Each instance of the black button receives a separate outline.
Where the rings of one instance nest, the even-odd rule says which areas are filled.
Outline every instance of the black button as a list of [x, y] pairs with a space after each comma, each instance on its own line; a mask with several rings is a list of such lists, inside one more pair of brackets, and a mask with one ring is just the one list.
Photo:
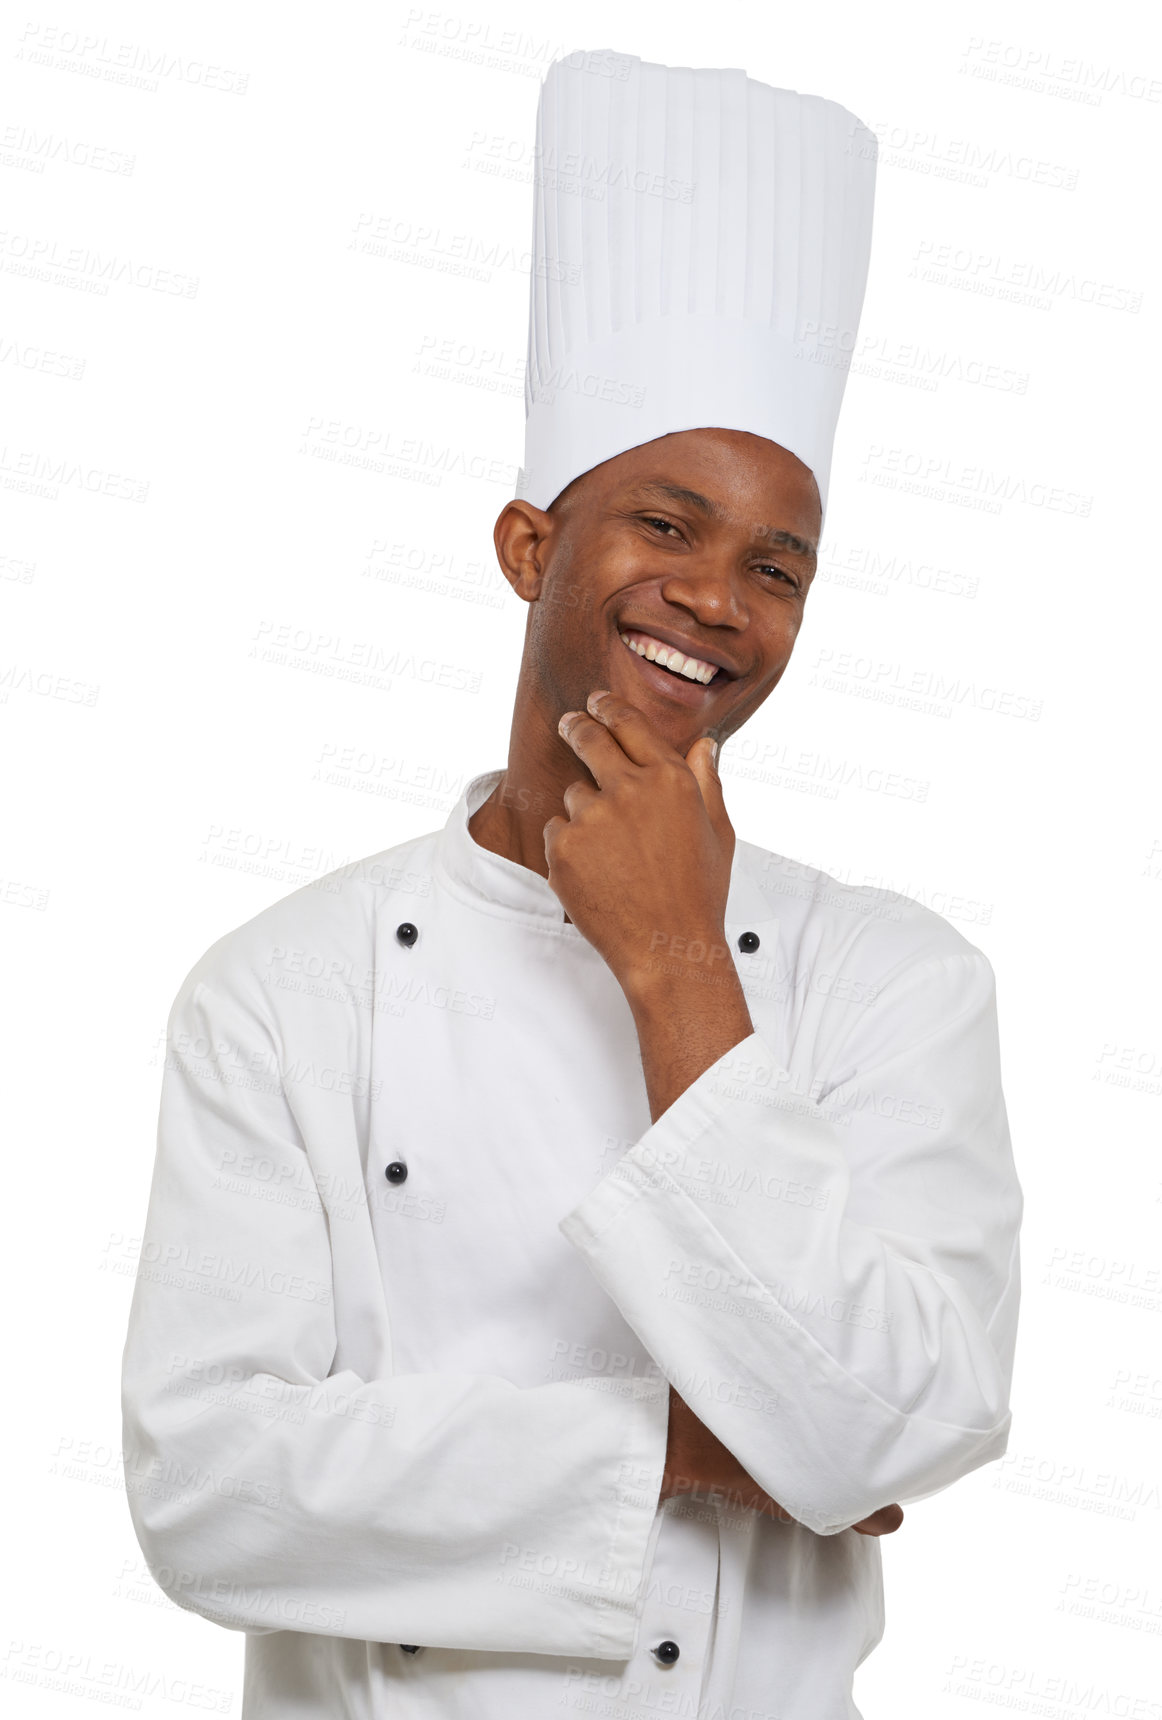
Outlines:
[[408, 948], [414, 944], [418, 936], [418, 929], [412, 922], [404, 922], [397, 927], [396, 934], [397, 940]]
[[407, 1178], [408, 1169], [405, 1163], [397, 1160], [387, 1165], [384, 1174], [391, 1183], [401, 1183]]
[[759, 949], [760, 941], [759, 936], [750, 930], [740, 935], [738, 942], [738, 947], [743, 953], [750, 954]]
[[411, 1654], [419, 1653], [419, 1647], [414, 1645], [406, 1645], [400, 1644], [402, 1651]]
[[673, 1664], [679, 1657], [680, 1651], [677, 1643], [667, 1639], [654, 1648], [653, 1652], [657, 1660], [664, 1665]]

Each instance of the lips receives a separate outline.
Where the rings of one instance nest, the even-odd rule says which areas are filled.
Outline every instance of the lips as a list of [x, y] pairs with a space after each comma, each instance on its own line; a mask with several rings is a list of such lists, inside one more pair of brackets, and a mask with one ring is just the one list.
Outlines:
[[737, 677], [738, 671], [716, 651], [687, 640], [667, 629], [647, 629], [619, 624], [619, 635], [625, 645], [646, 661], [657, 664], [670, 674], [684, 678], [703, 686]]
[[[702, 661], [703, 672], [713, 667], [716, 671], [710, 681], [700, 680], [664, 666], [659, 661], [650, 659], [625, 642], [626, 653], [634, 660], [629, 672], [634, 679], [641, 679], [654, 697], [660, 697], [667, 703], [694, 709], [704, 707], [717, 697], [719, 685], [725, 678], [724, 671]], [[643, 635], [634, 630], [628, 637], [644, 639], [651, 636]], [[679, 655], [675, 651], [666, 655]], [[683, 654], [682, 662], [688, 658]]]
[[706, 686], [718, 672], [717, 665], [713, 665], [643, 634], [622, 632], [620, 636], [624, 644], [638, 655], [679, 676]]

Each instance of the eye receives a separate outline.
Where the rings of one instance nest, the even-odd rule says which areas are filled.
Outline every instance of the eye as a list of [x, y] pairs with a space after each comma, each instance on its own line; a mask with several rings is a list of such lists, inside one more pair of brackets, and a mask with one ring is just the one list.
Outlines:
[[788, 582], [796, 590], [800, 589], [798, 581], [785, 570], [771, 564], [764, 564], [759, 567], [760, 572], [769, 572]]
[[[787, 583], [794, 591], [799, 592], [802, 588], [799, 580], [790, 573], [774, 564], [762, 564], [757, 571], [770, 574]], [[673, 523], [662, 516], [641, 516], [644, 522], [654, 528], [673, 533], [682, 539], [682, 533]]]

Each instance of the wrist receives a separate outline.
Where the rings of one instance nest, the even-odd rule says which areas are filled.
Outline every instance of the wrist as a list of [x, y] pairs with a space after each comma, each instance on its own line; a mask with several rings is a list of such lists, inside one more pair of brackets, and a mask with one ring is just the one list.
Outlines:
[[691, 933], [654, 932], [647, 946], [628, 968], [618, 974], [619, 982], [632, 1008], [645, 1010], [672, 1006], [677, 1000], [704, 995], [720, 1000], [724, 993], [742, 995], [741, 985], [723, 928]]

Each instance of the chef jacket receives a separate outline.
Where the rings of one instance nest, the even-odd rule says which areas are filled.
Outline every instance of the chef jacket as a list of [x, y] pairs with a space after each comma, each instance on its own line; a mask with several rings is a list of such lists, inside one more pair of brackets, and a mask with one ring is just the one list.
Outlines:
[[[755, 1028], [651, 1121], [633, 1016], [615, 977], [542, 876], [475, 843], [466, 822], [502, 776], [496, 769], [470, 781], [444, 826], [299, 888], [212, 944], [183, 981], [170, 1013], [156, 1157], [123, 1357], [124, 1462], [131, 1519], [153, 1577], [178, 1605], [246, 1635], [243, 1720], [537, 1720], [576, 1713], [618, 1720], [857, 1720], [852, 1675], [885, 1629], [880, 1543], [851, 1526], [886, 1504], [926, 1498], [1005, 1452], [1018, 1303], [1020, 1193], [1000, 1080], [994, 976], [988, 959], [939, 914], [900, 894], [856, 887], [738, 839], [724, 924]], [[760, 1515], [709, 1489], [659, 1502], [671, 1384], [795, 1522]], [[658, 955], [680, 973], [689, 954], [676, 932]]]

